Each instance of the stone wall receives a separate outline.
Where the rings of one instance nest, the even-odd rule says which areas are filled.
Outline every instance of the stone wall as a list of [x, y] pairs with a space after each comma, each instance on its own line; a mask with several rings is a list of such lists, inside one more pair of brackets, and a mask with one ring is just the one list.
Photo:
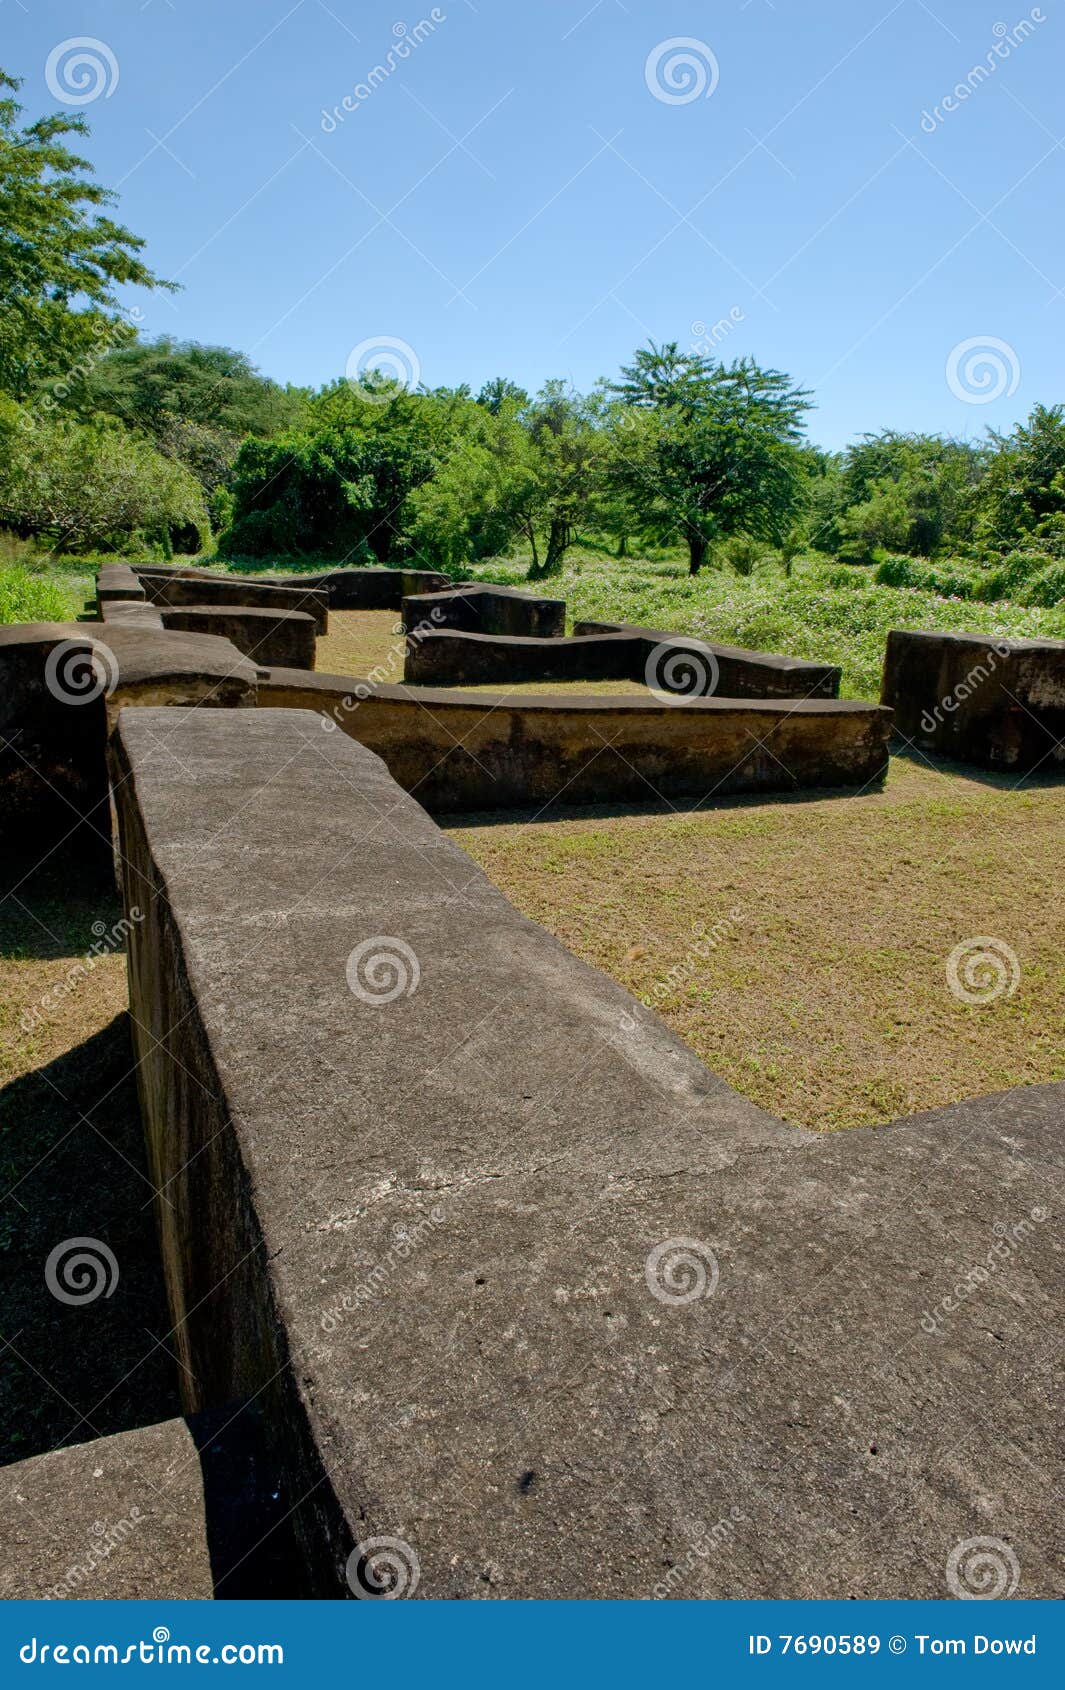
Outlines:
[[1046, 1215], [1048, 1170], [1061, 1166], [1062, 1087], [1033, 1088], [872, 1130], [820, 1135], [786, 1127], [728, 1089], [647, 1009], [516, 911], [364, 748], [302, 711], [171, 711], [123, 710], [111, 750], [128, 897], [144, 913], [130, 935], [130, 987], [140, 1086], [174, 1327], [190, 1411], [256, 1398], [268, 1430], [267, 1473], [299, 1540], [304, 1595], [348, 1596], [373, 1543], [387, 1538], [412, 1594], [430, 1598], [941, 1598], [950, 1552], [985, 1529], [990, 1499], [1005, 1499], [1026, 1597], [1056, 1594], [1057, 1499], [1046, 1481], [1060, 1427], [1048, 1376], [1062, 1269], [1050, 1226], [1029, 1225], [1003, 1291], [987, 1288], [988, 1316], [928, 1331], [928, 1308], [963, 1263], [983, 1261], [998, 1216]]
[[1065, 765], [1065, 641], [1013, 639], [895, 629], [888, 636], [881, 696], [883, 703], [895, 711], [896, 732], [919, 747], [991, 769], [1051, 772]]
[[886, 770], [891, 714], [874, 705], [815, 699], [781, 703], [710, 698], [670, 701], [645, 697], [506, 696], [417, 689], [272, 668], [259, 683], [259, 706], [316, 710], [384, 758], [395, 780], [430, 810], [437, 813], [539, 806], [556, 800], [569, 804], [702, 799], [734, 792], [862, 786], [881, 780]]
[[407, 594], [402, 601], [402, 621], [409, 630], [425, 625], [484, 634], [546, 638], [560, 637], [564, 634], [566, 602], [507, 588], [470, 583], [446, 592]]
[[164, 628], [191, 633], [212, 634], [228, 640], [241, 652], [261, 665], [281, 664], [312, 671], [315, 665], [316, 635], [315, 617], [307, 613], [294, 610], [256, 608], [245, 605], [193, 605], [161, 608]]

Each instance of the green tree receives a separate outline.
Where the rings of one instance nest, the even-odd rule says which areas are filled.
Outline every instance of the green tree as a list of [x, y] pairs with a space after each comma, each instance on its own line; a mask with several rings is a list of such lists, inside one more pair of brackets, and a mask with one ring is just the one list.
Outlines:
[[990, 433], [995, 450], [978, 498], [978, 539], [985, 552], [1003, 552], [1032, 541], [1059, 554], [1065, 553], [1065, 406], [1036, 406], [1026, 421], [1007, 435]]
[[13, 96], [21, 83], [0, 70], [0, 388], [16, 398], [26, 397], [47, 374], [66, 371], [97, 357], [100, 351], [134, 334], [118, 307], [116, 287], [130, 283], [148, 288], [167, 287], [138, 257], [145, 243], [105, 213], [116, 196], [89, 178], [90, 164], [65, 145], [65, 138], [89, 133], [82, 117], [56, 114], [20, 128], [21, 106]]
[[612, 475], [663, 540], [680, 536], [688, 546], [690, 573], [697, 574], [714, 542], [742, 533], [778, 545], [792, 526], [806, 492], [802, 426], [808, 396], [779, 371], [761, 369], [752, 359], [741, 359], [728, 366], [651, 344], [610, 388], [629, 413], [616, 427], [611, 455]]
[[42, 421], [6, 400], [0, 410], [0, 522], [23, 538], [47, 538], [55, 550], [127, 549], [131, 543], [160, 547], [165, 551], [197, 551], [211, 536], [201, 488], [189, 471], [156, 451], [147, 440], [105, 416], [84, 424], [68, 419]]

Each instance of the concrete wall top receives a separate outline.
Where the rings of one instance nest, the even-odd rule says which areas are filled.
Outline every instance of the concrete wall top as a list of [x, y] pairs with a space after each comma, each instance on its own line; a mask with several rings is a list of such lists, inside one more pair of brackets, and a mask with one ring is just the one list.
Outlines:
[[960, 1318], [929, 1336], [921, 1319], [953, 1281], [942, 1260], [983, 1261], [1008, 1188], [1010, 1219], [1047, 1214], [1047, 1169], [1061, 1167], [1062, 1087], [1036, 1088], [879, 1129], [818, 1136], [782, 1125], [728, 1089], [655, 1016], [516, 911], [365, 750], [303, 712], [124, 711], [114, 745], [123, 844], [146, 916], [131, 934], [133, 1006], [154, 1178], [174, 1176], [160, 1220], [182, 1351], [198, 1400], [265, 1393], [281, 1491], [291, 1504], [313, 1593], [343, 1596], [350, 1551], [375, 1536], [400, 1540], [420, 1597], [940, 1597], [949, 1551], [1006, 1516], [1029, 1596], [1061, 1590], [1052, 1555], [1058, 1506], [1044, 1476], [1060, 1429], [1045, 1371], [1057, 1346], [1052, 1311], [1062, 1272], [1049, 1227], [1031, 1220], [1004, 1289], [984, 1287], [983, 1319]]

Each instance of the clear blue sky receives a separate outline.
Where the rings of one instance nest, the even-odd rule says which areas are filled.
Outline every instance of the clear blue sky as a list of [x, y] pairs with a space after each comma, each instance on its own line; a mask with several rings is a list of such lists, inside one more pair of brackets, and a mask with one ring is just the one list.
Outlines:
[[[22, 99], [33, 116], [60, 104], [47, 84], [81, 93], [97, 84], [64, 80], [70, 52], [48, 56], [72, 37], [94, 37], [100, 93], [84, 105], [98, 177], [121, 190], [120, 216], [148, 241], [148, 261], [185, 288], [178, 296], [140, 295], [144, 330], [242, 347], [275, 379], [317, 384], [343, 373], [353, 347], [389, 336], [409, 345], [429, 386], [507, 374], [531, 389], [555, 375], [586, 388], [650, 336], [692, 345], [732, 312], [718, 355], [754, 354], [815, 390], [811, 435], [829, 447], [881, 425], [973, 435], [1010, 425], [1039, 401], [1065, 400], [1065, 154], [1059, 139], [1065, 19], [1056, 5], [1006, 7], [997, 0], [742, 0], [446, 0], [438, 7], [402, 0], [0, 0], [1, 64], [25, 78]], [[691, 69], [669, 72], [675, 48], [657, 48], [681, 36], [696, 41]], [[985, 68], [950, 112], [942, 101], [978, 64]], [[991, 363], [972, 362], [958, 347], [992, 338]], [[406, 24], [408, 56], [386, 59]]]

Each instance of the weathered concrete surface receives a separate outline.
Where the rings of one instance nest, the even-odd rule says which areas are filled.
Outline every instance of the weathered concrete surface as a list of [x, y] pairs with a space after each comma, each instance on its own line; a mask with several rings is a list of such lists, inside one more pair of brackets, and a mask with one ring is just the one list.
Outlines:
[[199, 1458], [184, 1420], [172, 1420], [53, 1451], [4, 1468], [0, 1490], [0, 1531], [5, 1549], [0, 1566], [0, 1599], [204, 1599], [213, 1596]]
[[654, 673], [653, 684], [662, 690], [687, 691], [690, 685], [682, 663], [676, 686], [671, 678], [669, 664], [670, 652], [700, 644], [713, 655], [717, 669], [713, 691], [721, 697], [796, 698], [837, 698], [842, 671], [835, 665], [701, 641], [676, 633], [620, 623], [584, 621], [575, 624], [575, 635], [626, 634], [642, 642], [641, 678], [649, 671]]
[[402, 621], [409, 631], [423, 625], [487, 634], [547, 638], [559, 637], [564, 634], [566, 605], [564, 601], [502, 587], [471, 583], [443, 592], [407, 594], [402, 601]]
[[[823, 1137], [783, 1126], [728, 1090], [653, 1015], [519, 914], [364, 749], [304, 713], [126, 710], [112, 744], [124, 851], [146, 916], [131, 936], [131, 994], [153, 1179], [168, 1182], [160, 1232], [191, 1407], [262, 1394], [283, 1498], [291, 1507], [312, 1593], [343, 1595], [349, 1550], [372, 1536], [404, 1539], [420, 1563], [420, 1597], [928, 1597], [945, 1595], [948, 1557], [974, 1536], [999, 1537], [1018, 1558], [1020, 1597], [1058, 1594], [1053, 1301], [1060, 1293], [1060, 1254], [1053, 1242], [1061, 1167], [1062, 1087], [1033, 1088], [882, 1128]], [[944, 1313], [960, 1278], [1007, 1241], [1007, 1260]], [[688, 1242], [705, 1275], [669, 1275], [669, 1243]], [[358, 971], [351, 954], [365, 942], [397, 967]]]
[[279, 585], [290, 585], [294, 582], [326, 591], [331, 608], [340, 610], [359, 609], [399, 609], [405, 594], [432, 593], [452, 588], [451, 578], [433, 571], [394, 569], [383, 567], [364, 568], [345, 568], [296, 576], [276, 575], [252, 578]]
[[1065, 640], [999, 640], [991, 636], [895, 630], [888, 634], [881, 699], [895, 711], [897, 732], [917, 745], [982, 767], [1051, 772], [1065, 765]]
[[63, 837], [81, 820], [100, 830], [106, 821], [107, 784], [102, 757], [106, 726], [102, 670], [85, 624], [41, 623], [0, 627], [0, 833], [7, 836], [28, 832]]
[[[81, 822], [89, 827], [96, 841], [109, 852], [110, 838], [104, 753], [109, 721], [126, 703], [234, 706], [255, 704], [259, 672], [229, 641], [212, 636], [181, 634], [139, 624], [139, 618], [98, 623], [19, 624], [0, 628], [0, 829], [59, 839]], [[109, 617], [122, 607], [111, 602], [104, 607]], [[155, 611], [134, 601], [129, 611]]]
[[146, 596], [145, 590], [133, 568], [127, 564], [116, 564], [102, 567], [96, 577], [96, 598], [98, 614], [102, 612], [103, 606], [110, 600], [143, 600]]
[[163, 630], [163, 621], [161, 613], [155, 605], [148, 602], [143, 596], [139, 599], [104, 599], [99, 606], [100, 619], [106, 624], [116, 624]]
[[229, 641], [236, 649], [263, 666], [278, 664], [309, 671], [314, 669], [316, 641], [315, 618], [309, 614], [297, 610], [257, 608], [253, 606], [197, 605], [161, 608], [165, 629], [192, 633], [216, 635]]
[[297, 582], [287, 585], [205, 572], [196, 575], [168, 574], [142, 570], [139, 579], [151, 602], [156, 605], [171, 607], [194, 606], [233, 606], [265, 609], [302, 611], [314, 618], [317, 634], [324, 635], [328, 630], [328, 595], [323, 589], [309, 587]]
[[403, 680], [413, 685], [459, 686], [480, 684], [513, 685], [528, 681], [631, 679], [643, 679], [644, 642], [624, 634], [580, 637], [537, 638], [494, 635], [448, 628], [422, 628], [407, 640]]
[[512, 697], [503, 692], [471, 695], [430, 688], [413, 688], [275, 668], [261, 680], [258, 697], [262, 706], [319, 710], [384, 759], [396, 781], [435, 814], [565, 803], [694, 801], [732, 792], [866, 785], [886, 773], [890, 714], [877, 706], [817, 699], [782, 702], [703, 698], [681, 702], [650, 697]]

